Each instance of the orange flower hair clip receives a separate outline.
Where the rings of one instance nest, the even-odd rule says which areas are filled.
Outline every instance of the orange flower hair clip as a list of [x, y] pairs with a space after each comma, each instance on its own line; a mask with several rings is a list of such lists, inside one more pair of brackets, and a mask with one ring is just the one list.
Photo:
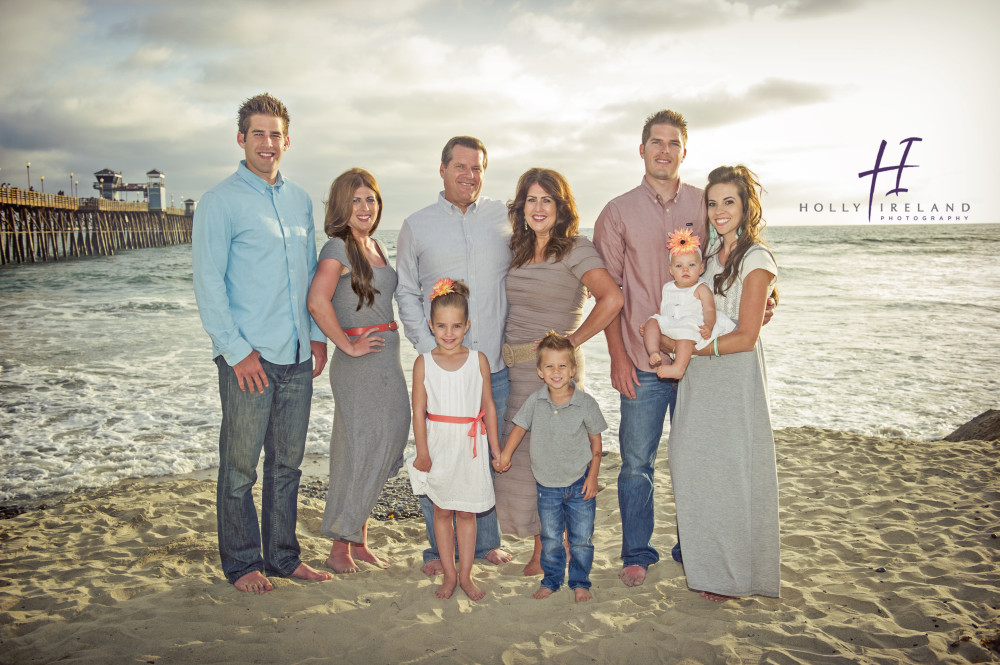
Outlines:
[[434, 285], [429, 299], [433, 301], [433, 300], [440, 296], [448, 294], [453, 292], [453, 280], [449, 278], [440, 278]]
[[686, 229], [680, 229], [671, 233], [668, 237], [667, 247], [671, 255], [677, 255], [699, 251], [700, 243], [700, 238], [692, 234], [690, 230]]

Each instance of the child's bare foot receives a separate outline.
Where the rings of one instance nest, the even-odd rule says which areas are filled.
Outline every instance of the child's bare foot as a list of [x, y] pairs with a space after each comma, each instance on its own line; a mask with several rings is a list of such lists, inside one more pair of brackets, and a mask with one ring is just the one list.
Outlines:
[[654, 353], [649, 355], [649, 360], [648, 360], [650, 368], [660, 367], [662, 360], [660, 353]]
[[540, 588], [532, 595], [536, 599], [542, 599], [546, 598], [550, 596], [554, 593], [552, 589], [544, 586], [540, 586]]
[[684, 373], [683, 370], [679, 370], [679, 366], [675, 365], [662, 365], [656, 369], [656, 373], [659, 378], [676, 379], [682, 378]]
[[336, 541], [332, 548], [329, 556], [325, 563], [326, 567], [339, 574], [345, 574], [358, 572], [358, 568], [351, 555], [351, 548], [350, 544], [342, 541]]
[[303, 563], [300, 564], [290, 576], [301, 579], [313, 581], [326, 581], [333, 578], [333, 574], [323, 571], [318, 571]]
[[499, 548], [492, 550], [486, 555], [486, 559], [495, 565], [501, 565], [510, 562], [512, 558], [512, 554], [502, 549]]
[[480, 589], [475, 582], [471, 575], [467, 578], [460, 581], [461, 588], [472, 601], [477, 601], [481, 599], [485, 596], [485, 592]]
[[443, 573], [443, 567], [441, 562], [438, 558], [425, 563], [421, 570], [426, 576], [432, 577]]
[[643, 584], [647, 572], [644, 567], [637, 565], [631, 565], [623, 568], [619, 575], [622, 582], [629, 587], [639, 586]]
[[356, 544], [352, 543], [350, 547], [350, 555], [358, 560], [363, 561], [384, 569], [388, 567], [388, 563], [384, 560], [380, 558], [371, 551], [366, 544]]
[[449, 599], [457, 585], [457, 576], [453, 576], [445, 575], [444, 581], [435, 591], [435, 597], [442, 599]]
[[234, 586], [238, 591], [250, 593], [262, 594], [273, 589], [273, 585], [269, 581], [260, 571], [253, 571], [242, 576], [234, 582]]
[[575, 588], [574, 591], [575, 598], [575, 602], [585, 602], [591, 600], [592, 596], [589, 589], [583, 588]]
[[736, 599], [737, 597], [723, 595], [705, 591], [698, 592], [700, 596], [712, 602], [723, 602], [729, 600]]

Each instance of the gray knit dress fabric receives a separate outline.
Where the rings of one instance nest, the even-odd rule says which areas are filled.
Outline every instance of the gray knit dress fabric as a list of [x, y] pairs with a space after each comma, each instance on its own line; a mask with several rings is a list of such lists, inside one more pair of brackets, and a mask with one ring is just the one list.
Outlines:
[[[668, 442], [668, 457], [676, 505], [678, 529], [688, 588], [731, 596], [759, 595], [777, 597], [780, 589], [780, 554], [776, 463], [763, 349], [759, 338], [754, 349], [741, 353], [694, 357], [679, 385], [677, 402]], [[740, 275], [725, 296], [716, 295], [716, 309], [737, 321], [743, 279], [755, 268], [763, 268], [777, 275], [777, 268], [768, 250], [752, 248], [745, 257]], [[713, 257], [708, 263], [705, 274], [708, 281], [722, 268]]]
[[[381, 351], [354, 358], [336, 348], [330, 359], [329, 372], [334, 401], [333, 430], [330, 443], [330, 481], [322, 527], [322, 534], [335, 539], [355, 543], [362, 543], [362, 527], [368, 518], [387, 479], [396, 474], [403, 464], [403, 451], [408, 439], [410, 423], [410, 404], [400, 358], [400, 330], [373, 333], [386, 341]], [[393, 320], [392, 300], [397, 281], [395, 270], [388, 264], [383, 267], [373, 267], [374, 285], [379, 291], [372, 306], [363, 306], [358, 310], [358, 297], [351, 287], [351, 274], [340, 276], [332, 301], [341, 327], [347, 329], [387, 323]], [[344, 241], [337, 238], [329, 240], [321, 251], [319, 259], [333, 258], [349, 267]], [[383, 245], [378, 244], [384, 258], [388, 255]]]

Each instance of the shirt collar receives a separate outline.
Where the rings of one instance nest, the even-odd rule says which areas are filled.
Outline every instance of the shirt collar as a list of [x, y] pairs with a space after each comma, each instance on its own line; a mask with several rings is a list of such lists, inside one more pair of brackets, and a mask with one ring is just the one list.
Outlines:
[[247, 168], [245, 160], [240, 160], [237, 170], [237, 174], [248, 184], [257, 191], [263, 193], [270, 186], [276, 189], [280, 188], [283, 183], [283, 178], [279, 170], [274, 185], [270, 185], [267, 181], [251, 171]]
[[652, 187], [646, 179], [644, 175], [641, 181], [641, 186], [646, 193], [655, 201], [660, 205], [664, 205], [668, 203], [678, 203], [684, 189], [684, 182], [679, 179], [677, 191], [673, 199], [664, 201], [656, 191]]
[[549, 393], [547, 384], [542, 390], [542, 397], [554, 408], [563, 408], [572, 405], [580, 405], [580, 395], [581, 391], [577, 385], [575, 380], [571, 379], [570, 383], [573, 386], [574, 390], [569, 401], [565, 404], [557, 405], [553, 402]]
[[439, 194], [438, 205], [444, 209], [449, 214], [466, 214], [476, 212], [483, 198], [482, 195], [475, 201], [471, 203], [465, 213], [457, 206], [446, 199], [443, 189]]

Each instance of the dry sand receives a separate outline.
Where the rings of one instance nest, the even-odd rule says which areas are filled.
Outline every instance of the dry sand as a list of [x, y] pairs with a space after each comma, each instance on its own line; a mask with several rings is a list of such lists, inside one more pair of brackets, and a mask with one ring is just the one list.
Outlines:
[[[748, 598], [715, 605], [686, 589], [682, 567], [669, 559], [675, 524], [667, 465], [662, 456], [657, 466], [657, 524], [654, 542], [667, 559], [652, 567], [643, 587], [628, 589], [618, 581], [620, 528], [615, 487], [618, 457], [605, 457], [596, 523], [593, 601], [576, 605], [566, 589], [541, 602], [531, 598], [539, 579], [519, 576], [532, 547], [528, 541], [505, 538], [516, 559], [502, 568], [478, 561], [475, 570], [488, 596], [475, 604], [458, 591], [448, 602], [433, 597], [434, 582], [420, 573], [423, 527], [421, 520], [372, 522], [371, 545], [393, 562], [388, 570], [370, 569], [322, 583], [275, 579], [275, 590], [262, 596], [238, 593], [219, 573], [215, 535], [214, 482], [190, 477], [127, 481], [108, 489], [72, 496], [53, 506], [0, 522], [0, 661], [4, 663], [438, 663], [776, 663], [945, 663], [1000, 662], [1000, 442], [919, 442], [874, 438], [809, 428], [777, 431], [782, 518], [782, 598]], [[306, 562], [321, 567], [330, 543], [319, 534], [323, 506], [320, 500], [303, 498], [298, 528]], [[325, 465], [313, 461], [306, 473], [322, 473]]]

